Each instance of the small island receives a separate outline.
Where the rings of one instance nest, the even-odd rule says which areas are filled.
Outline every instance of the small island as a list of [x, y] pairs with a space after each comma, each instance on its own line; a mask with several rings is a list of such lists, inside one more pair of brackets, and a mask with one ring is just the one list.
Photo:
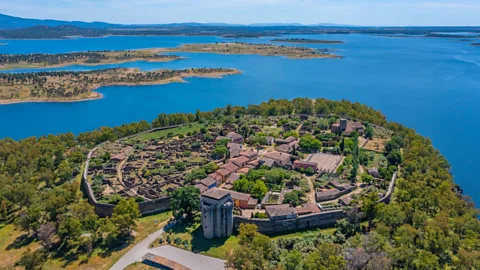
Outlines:
[[342, 44], [346, 43], [344, 41], [336, 40], [319, 40], [315, 39], [295, 38], [276, 38], [278, 39], [273, 39], [270, 41], [275, 42], [280, 42], [298, 44]]
[[267, 56], [283, 56], [294, 59], [325, 58], [343, 58], [342, 56], [331, 54], [329, 49], [315, 49], [303, 47], [278, 46], [270, 44], [256, 44], [240, 42], [232, 42], [230, 43], [200, 44], [188, 44], [174, 48], [159, 48], [132, 50], [98, 51], [79, 52], [55, 54], [0, 54], [0, 70], [5, 70], [25, 68], [54, 68], [63, 67], [71, 65], [85, 65], [89, 66], [107, 64], [117, 64], [137, 61], [160, 62], [168, 62], [185, 58], [176, 55], [166, 54], [164, 53], [181, 52], [204, 52], [226, 54], [255, 54]]
[[338, 55], [327, 53], [323, 51], [305, 47], [280, 46], [269, 44], [259, 44], [240, 42], [231, 42], [229, 43], [199, 44], [187, 44], [177, 48], [159, 49], [158, 52], [202, 52], [209, 53], [232, 54], [256, 54], [266, 56], [284, 56], [288, 58], [295, 59], [327, 58], [344, 58]]
[[67, 102], [88, 100], [101, 98], [102, 94], [92, 91], [102, 86], [127, 86], [157, 84], [164, 84], [174, 82], [183, 82], [183, 78], [190, 77], [203, 77], [218, 78], [224, 75], [237, 74], [241, 72], [235, 69], [219, 68], [199, 68], [179, 70], [160, 70], [148, 72], [141, 72], [136, 69], [116, 68], [91, 71], [73, 72], [69, 71], [49, 72], [28, 73], [10, 74], [0, 74], [0, 104], [6, 104], [24, 102]]
[[147, 49], [142, 50], [127, 50], [105, 51], [96, 51], [80, 52], [56, 54], [0, 54], [0, 69], [33, 68], [60, 67], [77, 64], [88, 65], [110, 64], [130, 62], [143, 60], [150, 62], [166, 62], [181, 59], [181, 57], [174, 55], [164, 55], [155, 53], [155, 50]]

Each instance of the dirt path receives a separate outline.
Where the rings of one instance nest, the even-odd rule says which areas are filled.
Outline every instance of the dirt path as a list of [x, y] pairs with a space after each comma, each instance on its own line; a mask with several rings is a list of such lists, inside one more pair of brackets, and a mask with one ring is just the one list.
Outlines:
[[315, 180], [315, 176], [311, 177], [308, 177], [308, 183], [310, 188], [310, 192], [308, 194], [308, 202], [312, 203], [316, 203], [315, 192], [314, 184], [313, 183]]

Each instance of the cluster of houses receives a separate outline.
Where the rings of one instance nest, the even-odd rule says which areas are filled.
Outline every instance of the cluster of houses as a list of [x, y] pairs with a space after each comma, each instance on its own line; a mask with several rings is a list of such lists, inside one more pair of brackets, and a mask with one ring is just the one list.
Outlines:
[[195, 185], [202, 193], [212, 188], [221, 186], [223, 189], [230, 190], [233, 188], [235, 182], [239, 179], [241, 175], [246, 175], [251, 170], [257, 169], [261, 166], [265, 166], [271, 168], [275, 166], [282, 167], [286, 167], [291, 166], [291, 154], [278, 151], [267, 152], [260, 157], [257, 150], [244, 148], [242, 135], [234, 132], [230, 132], [225, 136], [218, 136], [214, 141], [229, 140], [227, 147], [229, 153], [229, 157], [228, 161], [220, 165], [220, 168], [216, 171], [210, 174], [205, 178], [197, 181]]
[[[106, 187], [101, 196], [107, 196], [116, 192], [125, 197], [135, 197], [140, 196], [147, 200], [152, 200], [163, 197], [180, 187], [192, 184], [203, 193], [213, 188], [220, 188], [230, 193], [236, 207], [243, 209], [254, 209], [260, 204], [265, 210], [281, 205], [284, 191], [280, 192], [279, 200], [271, 205], [266, 201], [259, 202], [248, 194], [233, 191], [234, 183], [243, 175], [262, 166], [270, 168], [275, 167], [298, 170], [306, 170], [310, 168], [314, 172], [334, 172], [342, 160], [342, 156], [325, 153], [315, 153], [302, 160], [295, 157], [295, 153], [299, 146], [299, 140], [292, 136], [285, 138], [266, 137], [266, 147], [276, 145], [269, 150], [260, 152], [256, 149], [245, 147], [244, 138], [241, 134], [232, 131], [223, 136], [219, 136], [213, 141], [206, 141], [203, 134], [199, 133], [182, 138], [177, 138], [170, 140], [151, 140], [140, 146], [121, 142], [114, 142], [115, 150], [109, 149], [111, 156], [110, 160], [106, 165], [89, 167], [89, 174], [93, 176], [102, 174], [104, 178], [103, 183]], [[185, 176], [191, 169], [200, 167], [212, 161], [211, 154], [215, 147], [216, 142], [222, 140], [229, 140], [227, 145], [228, 153], [226, 160], [216, 161], [220, 168], [203, 179], [196, 180], [192, 183], [186, 183]], [[316, 201], [321, 202], [336, 199], [352, 191], [355, 187], [348, 184], [340, 184], [333, 182], [327, 188], [316, 190]], [[364, 126], [360, 123], [340, 119], [339, 123], [334, 123], [331, 127], [331, 132], [340, 135], [348, 135], [355, 131], [363, 134]], [[174, 168], [177, 162], [185, 162], [185, 167], [181, 170], [170, 170], [164, 168]], [[193, 157], [186, 162], [183, 154], [187, 151], [191, 151]], [[263, 130], [258, 126], [250, 125], [250, 129], [256, 133]], [[300, 130], [302, 134], [309, 132], [307, 127], [302, 126]], [[284, 131], [292, 129], [291, 125], [285, 124]], [[222, 130], [229, 131], [234, 129], [224, 125]], [[201, 145], [193, 150], [191, 144]], [[379, 174], [372, 169], [371, 175]], [[308, 120], [307, 115], [300, 120]], [[313, 125], [315, 120], [309, 119]], [[210, 135], [217, 135], [215, 131]], [[277, 194], [270, 194], [273, 198]], [[287, 210], [278, 210], [279, 213]], [[286, 188], [286, 192], [292, 191]], [[309, 212], [305, 210], [299, 213]]]
[[[164, 197], [169, 193], [190, 183], [185, 183], [185, 177], [189, 170], [195, 167], [202, 166], [211, 161], [210, 154], [214, 147], [214, 143], [207, 141], [200, 132], [191, 136], [169, 140], [150, 140], [140, 147], [124, 142], [115, 142], [115, 144], [120, 150], [111, 155], [110, 162], [105, 166], [101, 168], [95, 167], [89, 167], [89, 174], [93, 176], [97, 174], [101, 174], [105, 176], [104, 184], [107, 186], [101, 196], [106, 196], [115, 193], [127, 198], [140, 196], [147, 200], [153, 200]], [[185, 162], [185, 168], [181, 171], [175, 170], [161, 169], [166, 167], [173, 168], [177, 162]], [[186, 151], [192, 151], [192, 157], [187, 160], [182, 154]], [[192, 149], [192, 143], [199, 143], [199, 147]], [[107, 151], [113, 151], [110, 146]], [[157, 161], [162, 159], [162, 163]]]

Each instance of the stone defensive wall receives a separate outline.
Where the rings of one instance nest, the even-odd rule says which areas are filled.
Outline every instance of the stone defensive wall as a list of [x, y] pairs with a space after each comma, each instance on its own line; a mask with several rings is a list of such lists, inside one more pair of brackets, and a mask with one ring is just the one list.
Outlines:
[[377, 201], [377, 203], [383, 203], [387, 204], [389, 203], [391, 198], [393, 194], [394, 189], [397, 177], [398, 177], [398, 169], [393, 175], [391, 180], [386, 194], [384, 197]]
[[343, 219], [347, 216], [346, 212], [342, 210], [331, 211], [318, 213], [302, 216], [292, 219], [274, 221], [267, 219], [246, 218], [244, 217], [235, 215], [233, 219], [234, 226], [237, 230], [241, 223], [255, 224], [258, 228], [258, 232], [268, 235], [283, 232], [295, 231], [319, 228], [326, 228], [334, 226], [337, 220]]
[[[101, 217], [112, 216], [115, 205], [111, 204], [102, 203], [98, 202], [88, 181], [88, 172], [90, 159], [92, 155], [103, 143], [95, 147], [88, 153], [86, 162], [82, 177], [81, 183], [81, 187], [82, 191], [88, 199], [89, 203], [93, 205], [95, 209], [96, 214]], [[146, 201], [138, 203], [140, 211], [142, 215], [146, 215], [155, 213], [165, 211], [170, 209], [170, 197], [164, 197], [154, 200], [150, 201]], [[179, 127], [185, 125], [175, 125], [171, 126], [151, 129], [147, 131], [129, 136], [123, 138], [119, 140], [127, 139], [138, 135], [157, 131], [162, 130], [170, 129]]]

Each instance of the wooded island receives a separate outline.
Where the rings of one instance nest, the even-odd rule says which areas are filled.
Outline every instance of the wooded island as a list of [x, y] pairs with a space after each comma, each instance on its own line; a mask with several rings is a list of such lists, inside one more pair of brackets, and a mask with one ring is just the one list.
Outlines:
[[184, 77], [209, 77], [216, 78], [224, 75], [239, 74], [239, 70], [224, 68], [201, 68], [178, 70], [160, 70], [148, 72], [142, 72], [137, 69], [118, 68], [116, 69], [107, 69], [91, 71], [74, 72], [69, 71], [7, 74], [0, 74], [0, 104], [34, 101], [76, 101], [101, 98], [101, 94], [92, 91], [102, 86], [162, 84], [173, 82], [182, 82]]
[[345, 43], [345, 42], [338, 40], [323, 40], [313, 39], [295, 38], [279, 38], [271, 40], [273, 42], [282, 42], [286, 43], [303, 44], [341, 44]]
[[168, 62], [185, 58], [175, 55], [163, 54], [173, 52], [203, 52], [227, 54], [257, 54], [267, 56], [283, 56], [294, 59], [323, 58], [341, 58], [343, 57], [330, 53], [326, 53], [326, 50], [319, 50], [303, 47], [298, 47], [278, 46], [270, 44], [254, 44], [248, 43], [237, 42], [233, 43], [199, 44], [189, 44], [174, 48], [159, 48], [131, 50], [95, 51], [53, 54], [0, 54], [0, 70], [16, 69], [23, 68], [51, 68], [62, 67], [72, 65], [90, 65], [117, 64], [137, 61], [160, 62]]
[[324, 52], [322, 51], [305, 47], [280, 46], [269, 44], [258, 44], [239, 42], [232, 42], [230, 43], [200, 44], [187, 44], [180, 47], [168, 49], [159, 49], [158, 52], [202, 52], [209, 53], [232, 54], [255, 54], [267, 56], [284, 56], [288, 58], [297, 59], [324, 58], [344, 58], [341, 56]]
[[56, 54], [0, 54], [0, 69], [31, 68], [60, 67], [77, 64], [88, 65], [93, 65], [108, 64], [121, 63], [144, 60], [150, 62], [166, 62], [181, 59], [181, 57], [173, 55], [164, 55], [155, 53], [153, 50], [147, 49], [142, 50], [127, 50], [105, 51], [96, 51], [80, 52]]

